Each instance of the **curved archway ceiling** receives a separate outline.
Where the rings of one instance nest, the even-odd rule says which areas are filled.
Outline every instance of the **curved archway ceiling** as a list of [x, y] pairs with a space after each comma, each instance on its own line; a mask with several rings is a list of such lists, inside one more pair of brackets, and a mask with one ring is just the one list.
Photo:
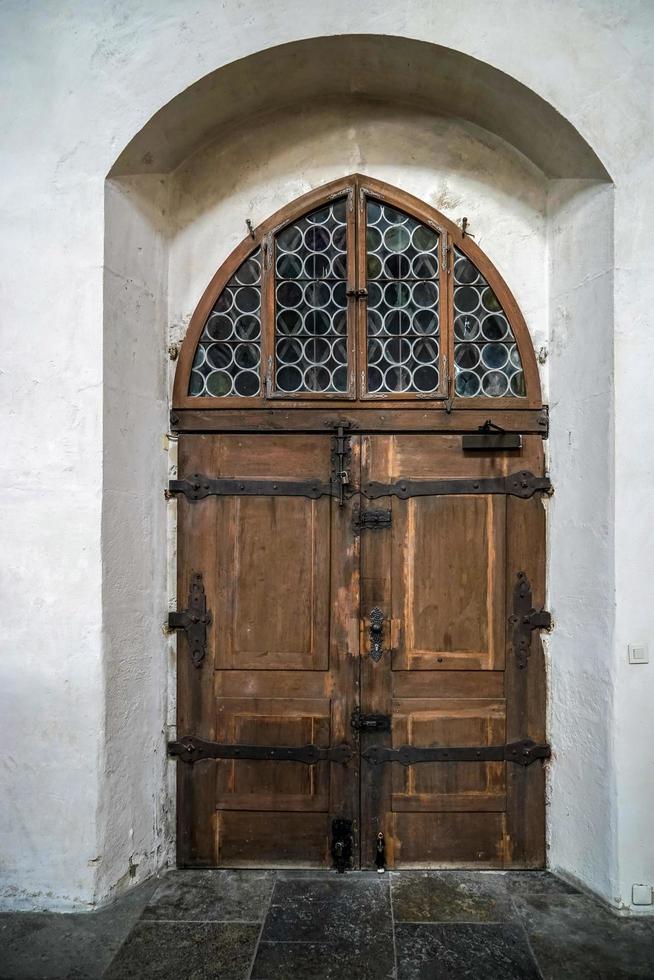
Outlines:
[[[445, 397], [450, 394], [463, 398], [521, 398], [526, 396], [521, 358], [509, 320], [492, 287], [468, 255], [448, 242], [445, 230], [432, 227], [381, 200], [368, 197], [359, 222], [365, 235], [365, 288], [348, 289], [348, 281], [364, 282], [356, 263], [358, 253], [354, 221], [348, 220], [348, 197], [342, 195], [283, 227], [265, 247], [274, 253], [274, 273], [268, 276], [273, 337], [267, 383], [268, 395], [291, 398], [309, 396], [388, 398]], [[187, 391], [191, 397], [257, 398], [263, 391], [262, 341], [266, 327], [262, 312], [265, 290], [260, 246], [239, 267], [221, 291], [205, 323], [195, 353]], [[355, 349], [358, 345], [359, 379], [355, 385]], [[353, 298], [366, 300], [362, 308]]]

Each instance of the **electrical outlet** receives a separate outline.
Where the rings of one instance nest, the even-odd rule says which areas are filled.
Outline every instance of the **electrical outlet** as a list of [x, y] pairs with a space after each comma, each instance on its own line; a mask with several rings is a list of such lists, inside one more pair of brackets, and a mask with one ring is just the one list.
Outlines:
[[645, 884], [632, 884], [632, 904], [638, 906], [648, 906], [652, 905], [653, 895], [653, 890], [651, 885]]
[[640, 643], [638, 644], [630, 644], [628, 647], [628, 656], [630, 664], [645, 664], [649, 663], [649, 653], [647, 644]]

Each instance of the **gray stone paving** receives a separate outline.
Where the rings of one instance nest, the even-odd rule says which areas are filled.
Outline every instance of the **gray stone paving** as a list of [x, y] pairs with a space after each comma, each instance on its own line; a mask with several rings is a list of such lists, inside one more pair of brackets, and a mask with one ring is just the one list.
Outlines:
[[232, 871], [171, 871], [100, 912], [71, 915], [21, 913], [0, 915], [0, 980], [79, 980], [83, 978], [187, 980], [381, 980], [570, 980], [654, 980], [654, 919], [618, 917], [584, 894], [546, 872], [418, 872], [364, 873]]

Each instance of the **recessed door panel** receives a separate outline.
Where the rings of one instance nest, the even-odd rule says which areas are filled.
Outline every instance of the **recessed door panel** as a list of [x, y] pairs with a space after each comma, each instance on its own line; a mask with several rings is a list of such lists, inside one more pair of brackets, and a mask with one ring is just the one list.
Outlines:
[[219, 598], [220, 613], [215, 624], [217, 668], [317, 670], [327, 669], [329, 653], [329, 615], [330, 499], [311, 500], [301, 497], [235, 497], [224, 502], [224, 533], [217, 546], [224, 549], [224, 561], [228, 568]]
[[474, 495], [417, 497], [393, 503], [393, 616], [400, 624], [398, 648], [394, 653], [394, 669], [501, 669], [504, 658], [504, 585], [505, 497]]

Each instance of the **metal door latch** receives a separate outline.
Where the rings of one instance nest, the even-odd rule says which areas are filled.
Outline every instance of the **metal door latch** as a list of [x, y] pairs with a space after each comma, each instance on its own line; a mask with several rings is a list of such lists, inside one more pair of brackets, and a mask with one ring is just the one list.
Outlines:
[[352, 821], [347, 819], [337, 818], [332, 821], [332, 837], [331, 852], [334, 864], [332, 865], [338, 873], [344, 873], [346, 869], [351, 868], [353, 841]]
[[391, 719], [390, 715], [378, 714], [367, 714], [361, 713], [359, 705], [357, 705], [351, 715], [351, 726], [354, 732], [391, 732]]
[[384, 626], [384, 614], [379, 607], [374, 607], [371, 612], [369, 617], [370, 623], [369, 627], [370, 649], [369, 653], [372, 660], [376, 663], [380, 661], [383, 655], [383, 650], [382, 646]]
[[383, 833], [380, 831], [377, 835], [375, 847], [375, 863], [379, 874], [384, 873], [386, 867], [385, 844], [385, 838]]
[[193, 573], [188, 598], [188, 608], [182, 611], [169, 613], [167, 625], [168, 631], [180, 630], [185, 632], [189, 649], [195, 668], [200, 668], [206, 655], [207, 627], [212, 623], [212, 614], [207, 608], [205, 592], [201, 573]]
[[362, 509], [359, 507], [355, 507], [353, 512], [352, 523], [354, 534], [357, 535], [364, 529], [376, 529], [390, 527], [392, 523], [392, 512], [390, 508], [386, 509]]

